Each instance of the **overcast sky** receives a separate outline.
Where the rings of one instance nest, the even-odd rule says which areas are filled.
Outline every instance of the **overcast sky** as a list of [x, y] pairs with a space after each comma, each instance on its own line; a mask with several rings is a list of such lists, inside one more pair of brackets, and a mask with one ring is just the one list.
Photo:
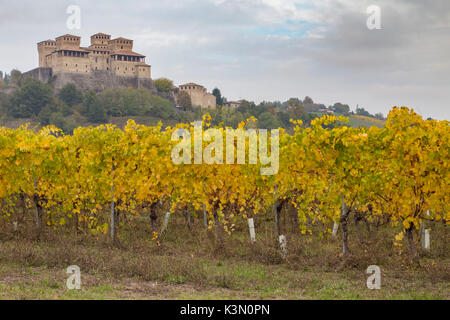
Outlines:
[[[292, 97], [304, 98], [307, 94], [316, 102], [330, 105], [339, 102], [348, 103], [353, 111], [357, 104], [373, 113], [381, 112], [385, 114], [395, 105], [410, 106], [426, 117], [450, 120], [450, 0], [175, 0], [135, 1], [103, 0], [60, 0], [56, 1], [0, 0], [0, 70], [9, 72], [13, 67], [25, 72], [38, 66], [36, 43], [68, 33], [82, 36], [82, 46], [89, 46], [89, 36], [98, 32], [134, 39], [134, 51], [147, 55], [147, 61], [152, 67], [152, 78], [169, 77], [177, 85], [189, 82], [199, 83], [211, 90], [217, 86], [228, 100], [246, 99], [258, 102], [265, 100], [286, 100]], [[369, 16], [365, 11], [369, 5], [378, 5], [381, 9], [381, 30], [368, 30], [366, 23]], [[69, 16], [66, 12], [68, 5], [78, 5], [81, 9], [81, 29], [69, 30], [65, 24]]]

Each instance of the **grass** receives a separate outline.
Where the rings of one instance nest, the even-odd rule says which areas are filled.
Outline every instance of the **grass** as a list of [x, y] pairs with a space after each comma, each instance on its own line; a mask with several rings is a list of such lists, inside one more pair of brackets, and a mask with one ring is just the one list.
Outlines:
[[[196, 219], [189, 231], [183, 217], [174, 215], [170, 223], [168, 232], [160, 247], [151, 241], [151, 230], [147, 217], [136, 218], [134, 227], [125, 225], [120, 231], [120, 247], [112, 246], [106, 236], [78, 235], [63, 227], [57, 232], [49, 230], [38, 241], [31, 236], [32, 224], [22, 226], [18, 234], [12, 234], [4, 223], [0, 233], [0, 299], [7, 299], [450, 299], [450, 259], [447, 245], [448, 231], [444, 225], [434, 225], [431, 252], [421, 252], [421, 267], [414, 266], [409, 260], [408, 252], [391, 244], [396, 231], [391, 227], [381, 227], [362, 243], [357, 241], [356, 232], [351, 227], [350, 242], [351, 256], [344, 260], [340, 255], [340, 239], [328, 239], [315, 232], [311, 235], [300, 235], [286, 215], [281, 222], [282, 230], [288, 240], [288, 254], [286, 261], [282, 259], [274, 243], [273, 227], [271, 219], [256, 218], [257, 243], [250, 244], [245, 222], [239, 223], [231, 237], [226, 238], [225, 249], [219, 252], [215, 248], [213, 233], [203, 230], [201, 219]], [[366, 286], [366, 268], [372, 264], [378, 264], [382, 271], [382, 290], [369, 290]], [[67, 290], [66, 285], [67, 275], [66, 268], [74, 264], [81, 267], [82, 290]]]

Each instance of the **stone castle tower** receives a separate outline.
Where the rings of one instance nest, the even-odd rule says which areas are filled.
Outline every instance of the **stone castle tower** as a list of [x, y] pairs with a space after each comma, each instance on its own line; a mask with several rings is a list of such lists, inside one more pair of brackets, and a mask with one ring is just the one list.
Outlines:
[[213, 94], [208, 93], [206, 88], [202, 86], [195, 83], [188, 83], [179, 86], [179, 90], [187, 92], [190, 97], [193, 106], [199, 106], [202, 108], [216, 108], [216, 98]]
[[60, 36], [53, 40], [42, 41], [37, 44], [39, 59], [39, 67], [24, 74], [26, 76], [31, 76], [43, 81], [54, 80], [54, 84], [57, 89], [68, 83], [73, 83], [83, 89], [93, 89], [98, 91], [112, 87], [146, 87], [152, 90], [153, 86], [151, 79], [151, 66], [146, 63], [144, 55], [133, 52], [133, 40], [120, 37], [112, 40], [110, 34], [98, 33], [91, 36], [89, 47], [80, 47], [80, 37], [68, 34]]

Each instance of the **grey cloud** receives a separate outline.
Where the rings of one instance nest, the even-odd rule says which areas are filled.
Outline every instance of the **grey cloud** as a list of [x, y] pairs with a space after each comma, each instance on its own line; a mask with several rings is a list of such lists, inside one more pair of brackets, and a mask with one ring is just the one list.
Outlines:
[[[35, 67], [37, 62], [36, 42], [68, 32], [80, 35], [86, 45], [90, 35], [96, 32], [106, 32], [116, 36], [135, 38], [136, 51], [146, 54], [152, 67], [154, 77], [166, 76], [178, 83], [193, 81], [199, 82], [211, 89], [216, 85], [230, 99], [245, 98], [256, 100], [283, 100], [290, 97], [310, 95], [317, 101], [329, 104], [340, 101], [349, 103], [354, 108], [358, 103], [373, 112], [385, 112], [395, 104], [417, 105], [427, 116], [450, 119], [449, 101], [450, 67], [450, 2], [446, 0], [425, 1], [413, 0], [363, 0], [309, 1], [310, 8], [299, 15], [320, 23], [311, 26], [311, 33], [318, 34], [322, 38], [300, 37], [285, 37], [274, 34], [254, 33], [255, 29], [293, 29], [295, 25], [287, 24], [286, 19], [296, 19], [288, 12], [274, 8], [259, 0], [231, 0], [227, 1], [197, 0], [139, 1], [132, 5], [128, 2], [107, 0], [93, 1], [84, 0], [56, 1], [1, 1], [0, 26], [2, 33], [0, 70], [8, 71], [14, 67], [25, 70]], [[65, 26], [67, 15], [65, 11], [68, 4], [78, 4], [82, 10], [82, 30], [68, 31]], [[366, 6], [377, 3], [382, 9], [382, 30], [369, 31], [366, 27]]]

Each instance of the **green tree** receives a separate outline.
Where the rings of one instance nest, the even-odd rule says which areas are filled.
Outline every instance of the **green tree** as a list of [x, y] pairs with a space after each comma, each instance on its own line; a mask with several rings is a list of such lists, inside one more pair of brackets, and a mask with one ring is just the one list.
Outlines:
[[82, 92], [73, 84], [71, 83], [66, 85], [60, 90], [59, 94], [59, 98], [66, 103], [69, 107], [73, 107], [73, 106], [82, 102], [83, 100], [83, 96]]
[[336, 113], [338, 113], [346, 115], [350, 112], [350, 107], [348, 105], [344, 104], [338, 102], [333, 105], [333, 108]]
[[11, 72], [10, 84], [17, 86], [20, 86], [21, 84], [22, 78], [22, 74], [19, 70], [15, 69], [14, 68]]
[[381, 113], [376, 113], [375, 116], [376, 119], [383, 120], [385, 119], [383, 114]]
[[105, 112], [104, 108], [97, 97], [96, 93], [92, 90], [88, 90], [85, 95], [84, 102], [83, 110], [83, 114], [87, 117], [88, 121], [96, 123], [103, 123], [107, 122], [107, 116]]
[[311, 98], [308, 96], [306, 96], [303, 101], [304, 104], [312, 104], [314, 103], [312, 99], [313, 98]]
[[279, 120], [284, 128], [287, 128], [291, 126], [290, 119], [290, 117], [288, 113], [283, 111], [281, 112], [279, 112], [278, 115]]
[[359, 115], [371, 117], [373, 116], [367, 111], [363, 108], [361, 108], [357, 107], [356, 110], [356, 114]]
[[258, 127], [262, 129], [272, 129], [277, 128], [280, 126], [279, 123], [273, 116], [270, 112], [265, 112], [261, 114], [258, 119]]
[[307, 114], [305, 111], [303, 104], [297, 99], [291, 99], [287, 102], [287, 105], [286, 109], [288, 113], [292, 119], [297, 120], [301, 119], [304, 120], [307, 118]]
[[156, 87], [158, 92], [164, 93], [168, 93], [171, 92], [174, 86], [173, 81], [166, 78], [160, 78], [153, 81], [155, 86]]
[[147, 115], [151, 115], [159, 118], [166, 119], [173, 118], [175, 114], [175, 109], [173, 104], [168, 100], [163, 98], [156, 95], [152, 95], [149, 97], [150, 109], [147, 113]]
[[52, 89], [50, 86], [32, 78], [25, 78], [21, 87], [14, 92], [10, 100], [9, 107], [9, 111], [12, 116], [18, 118], [25, 118], [37, 115], [41, 112], [41, 110], [47, 106], [51, 106], [53, 102], [53, 94]]
[[187, 92], [183, 91], [179, 91], [176, 97], [177, 104], [182, 107], [184, 111], [188, 111], [192, 110], [192, 103], [190, 95]]
[[38, 116], [38, 119], [41, 126], [46, 126], [50, 124], [50, 118], [52, 114], [52, 111], [50, 107], [48, 106], [46, 106], [46, 107], [42, 109]]
[[214, 88], [212, 92], [212, 93], [216, 98], [216, 104], [220, 106], [224, 104], [222, 94], [221, 96], [221, 92], [218, 88]]
[[68, 129], [68, 125], [62, 113], [58, 112], [55, 112], [50, 115], [49, 122], [52, 125], [54, 125], [62, 130], [67, 133]]

